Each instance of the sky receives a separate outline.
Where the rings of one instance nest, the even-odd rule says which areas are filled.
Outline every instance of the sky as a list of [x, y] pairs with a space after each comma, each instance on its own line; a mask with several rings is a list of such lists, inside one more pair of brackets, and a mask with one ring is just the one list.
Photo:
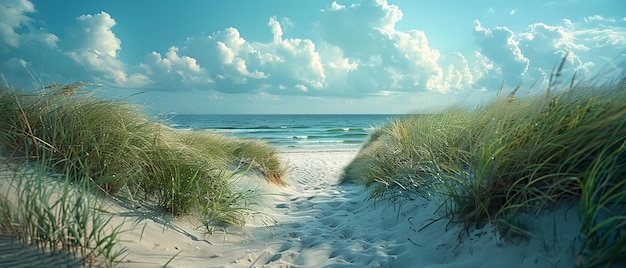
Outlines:
[[454, 105], [475, 106], [491, 100], [502, 86], [506, 90], [519, 86], [538, 91], [546, 88], [551, 72], [567, 53], [567, 60], [562, 71], [565, 76], [610, 78], [624, 73], [626, 66], [626, 0], [559, 0], [549, 1], [479, 0], [475, 1], [453, 0], [429, 1], [399, 0], [269, 0], [263, 1], [243, 0], [221, 1], [189, 0], [185, 1], [121, 0], [95, 1], [73, 0], [1, 0], [0, 5], [0, 76], [3, 84], [22, 90], [41, 90], [45, 85], [87, 82], [98, 86], [88, 87], [102, 97], [119, 99], [140, 104], [150, 113], [239, 114], [325, 114], [333, 113], [368, 114], [394, 114], [431, 112]]

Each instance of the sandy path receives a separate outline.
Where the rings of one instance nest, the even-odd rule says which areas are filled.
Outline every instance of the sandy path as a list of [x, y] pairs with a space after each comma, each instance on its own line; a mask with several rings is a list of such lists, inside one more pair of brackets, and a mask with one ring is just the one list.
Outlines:
[[293, 152], [280, 155], [289, 168], [288, 177], [292, 183], [269, 200], [270, 212], [279, 224], [273, 227], [274, 236], [262, 238], [264, 247], [253, 249], [245, 258], [232, 263], [242, 267], [570, 267], [574, 265], [575, 238], [578, 234], [578, 227], [575, 223], [575, 210], [564, 209], [528, 220], [528, 228], [544, 238], [504, 242], [491, 225], [465, 232], [458, 224], [450, 224], [446, 219], [433, 221], [441, 217], [436, 213], [439, 202], [417, 199], [398, 209], [383, 201], [375, 204], [367, 200], [367, 191], [364, 187], [350, 184], [337, 185], [342, 169], [354, 158], [356, 152]]
[[284, 162], [289, 164], [289, 176], [293, 183], [284, 191], [286, 195], [274, 198], [275, 217], [281, 225], [275, 228], [276, 237], [285, 241], [274, 255], [270, 250], [265, 255], [270, 257], [259, 260], [262, 265], [320, 267], [335, 264], [351, 264], [358, 267], [369, 266], [387, 266], [393, 258], [388, 253], [398, 247], [397, 243], [384, 240], [380, 232], [394, 232], [391, 228], [395, 219], [384, 220], [384, 215], [375, 215], [370, 213], [372, 208], [363, 205], [366, 196], [363, 187], [352, 185], [338, 185], [337, 182], [342, 170], [354, 156], [356, 152], [320, 152], [315, 154], [307, 153], [283, 153]]
[[270, 193], [265, 201], [265, 214], [272, 217], [277, 224], [270, 226], [254, 222], [243, 228], [230, 228], [227, 235], [219, 233], [205, 237], [184, 222], [175, 223], [177, 231], [170, 227], [165, 230], [162, 224], [145, 224], [145, 220], [134, 227], [133, 234], [125, 238], [137, 242], [140, 228], [144, 232], [140, 243], [124, 244], [131, 250], [128, 259], [131, 266], [156, 266], [165, 262], [174, 254], [180, 253], [169, 265], [176, 267], [324, 267], [332, 266], [373, 267], [390, 267], [397, 257], [416, 247], [405, 234], [406, 230], [398, 229], [398, 216], [393, 209], [384, 206], [374, 207], [366, 200], [367, 193], [362, 186], [337, 184], [341, 171], [356, 155], [356, 151], [334, 151], [330, 152], [286, 152], [279, 155], [288, 168], [287, 177], [291, 184], [283, 188], [269, 187]]
[[[455, 239], [450, 239], [451, 235], [441, 240], [440, 232], [429, 233], [423, 232], [418, 234], [417, 225], [428, 222], [433, 218], [434, 206], [418, 206], [414, 205], [404, 207], [399, 212], [384, 202], [375, 205], [367, 200], [367, 192], [364, 187], [351, 184], [339, 185], [337, 182], [343, 169], [355, 156], [357, 152], [293, 152], [281, 154], [282, 159], [288, 166], [288, 174], [291, 184], [270, 198], [268, 205], [273, 208], [270, 212], [279, 224], [271, 228], [275, 236], [264, 238], [268, 246], [257, 251], [253, 251], [245, 258], [235, 263], [243, 267], [424, 267], [432, 264], [448, 262], [453, 253], [451, 249], [459, 242]], [[427, 243], [425, 251], [425, 246], [416, 242]], [[408, 216], [415, 215], [420, 219]]]

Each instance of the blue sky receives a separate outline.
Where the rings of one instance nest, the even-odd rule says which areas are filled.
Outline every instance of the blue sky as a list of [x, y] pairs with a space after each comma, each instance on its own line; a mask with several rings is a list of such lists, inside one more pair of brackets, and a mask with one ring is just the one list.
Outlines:
[[140, 103], [151, 113], [389, 113], [430, 112], [452, 105], [474, 106], [493, 97], [502, 83], [508, 89], [520, 84], [524, 87], [545, 88], [550, 72], [565, 53], [570, 52], [564, 74], [577, 72], [579, 77], [620, 75], [626, 67], [626, 0], [489, 1], [337, 0], [206, 1], [202, 0], [174, 1], [121, 0], [93, 1], [4, 0], [0, 4], [0, 73], [7, 84], [23, 89], [36, 89], [54, 83], [92, 82], [101, 85], [97, 90], [101, 95]]

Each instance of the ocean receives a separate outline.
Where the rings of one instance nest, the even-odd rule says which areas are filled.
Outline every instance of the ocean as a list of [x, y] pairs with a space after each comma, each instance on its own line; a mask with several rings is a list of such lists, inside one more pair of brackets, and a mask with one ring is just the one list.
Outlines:
[[166, 117], [165, 123], [176, 129], [189, 130], [210, 131], [234, 137], [263, 140], [283, 151], [288, 150], [351, 150], [360, 148], [372, 130], [380, 126], [397, 115], [256, 115], [208, 115], [186, 114], [176, 114]]

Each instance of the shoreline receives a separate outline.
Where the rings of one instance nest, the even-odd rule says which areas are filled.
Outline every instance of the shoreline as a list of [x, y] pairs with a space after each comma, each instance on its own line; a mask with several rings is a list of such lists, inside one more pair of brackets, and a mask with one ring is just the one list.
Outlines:
[[347, 149], [339, 148], [332, 148], [316, 149], [312, 149], [296, 148], [288, 149], [278, 148], [277, 151], [279, 153], [283, 153], [287, 154], [292, 153], [345, 153], [356, 153], [362, 148], [360, 147], [358, 148], [345, 148]]

